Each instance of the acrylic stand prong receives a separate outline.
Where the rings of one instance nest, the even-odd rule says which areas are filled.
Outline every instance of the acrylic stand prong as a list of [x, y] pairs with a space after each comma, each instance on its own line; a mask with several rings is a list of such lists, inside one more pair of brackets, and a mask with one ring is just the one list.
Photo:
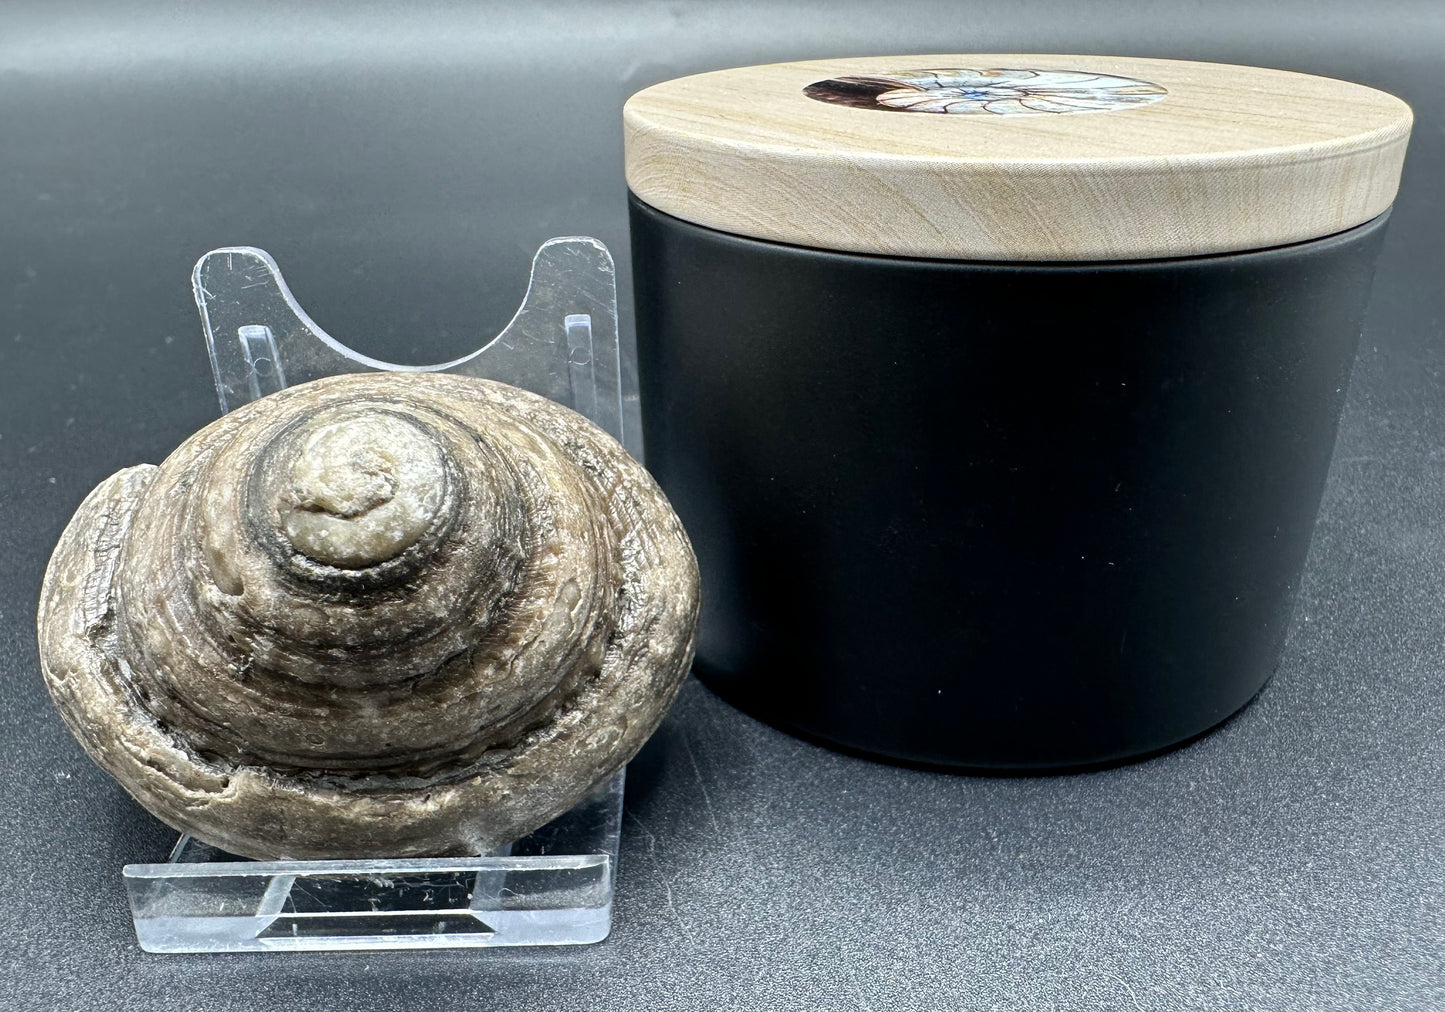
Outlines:
[[[609, 931], [626, 771], [619, 772], [574, 809], [535, 832], [491, 854], [468, 858], [261, 862], [244, 860], [183, 836], [165, 863], [127, 865], [123, 871], [139, 943], [149, 952], [385, 949], [581, 944], [601, 941]], [[222, 412], [289, 386], [334, 374], [366, 371], [449, 372], [499, 380], [545, 395], [589, 417], [637, 455], [639, 433], [624, 429], [623, 402], [637, 393], [623, 388], [613, 260], [603, 244], [587, 237], [549, 239], [536, 253], [526, 297], [510, 323], [497, 337], [463, 359], [431, 366], [401, 366], [363, 356], [326, 334], [297, 304], [273, 259], [261, 249], [239, 247], [214, 250], [197, 263], [192, 279]]]

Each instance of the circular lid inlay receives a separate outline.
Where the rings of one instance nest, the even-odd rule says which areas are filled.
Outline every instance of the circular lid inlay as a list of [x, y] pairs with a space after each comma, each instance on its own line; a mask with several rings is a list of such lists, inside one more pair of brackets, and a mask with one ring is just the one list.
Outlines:
[[1013, 115], [1097, 112], [1142, 106], [1164, 98], [1165, 88], [1139, 79], [1083, 71], [947, 68], [903, 71], [889, 74], [851, 75], [812, 83], [803, 90], [808, 97], [821, 101], [874, 110], [950, 114]]

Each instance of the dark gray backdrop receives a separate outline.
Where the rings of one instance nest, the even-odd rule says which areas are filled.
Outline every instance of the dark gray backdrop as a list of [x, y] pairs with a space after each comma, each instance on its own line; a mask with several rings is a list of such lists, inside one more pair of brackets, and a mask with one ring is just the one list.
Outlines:
[[[1432, 3], [915, 3], [283, 4], [10, 3], [0, 6], [0, 743], [0, 1009], [579, 1008], [1420, 1009], [1445, 1005], [1445, 599], [1445, 418], [1442, 414], [1441, 170], [1445, 165], [1445, 7]], [[615, 932], [602, 946], [572, 951], [205, 957], [148, 956], [135, 949], [118, 871], [122, 862], [161, 859], [173, 837], [89, 763], [50, 708], [37, 674], [32, 617], [43, 565], [60, 529], [84, 493], [115, 468], [163, 456], [216, 411], [187, 276], [197, 255], [220, 244], [268, 248], [320, 324], [364, 351], [394, 360], [435, 361], [471, 350], [507, 321], [523, 289], [529, 253], [551, 234], [588, 233], [607, 241], [628, 278], [619, 112], [626, 94], [667, 77], [731, 65], [804, 57], [951, 51], [1097, 52], [1253, 63], [1353, 79], [1394, 91], [1416, 107], [1416, 130], [1290, 644], [1278, 676], [1255, 704], [1220, 732], [1182, 751], [1116, 771], [1064, 778], [982, 780], [901, 770], [822, 752], [744, 718], [694, 683], [632, 769]]]

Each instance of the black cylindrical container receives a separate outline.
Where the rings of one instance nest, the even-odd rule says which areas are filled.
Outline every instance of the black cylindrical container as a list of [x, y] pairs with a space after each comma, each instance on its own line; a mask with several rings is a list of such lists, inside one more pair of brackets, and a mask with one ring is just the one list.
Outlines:
[[[1399, 101], [1349, 84], [1246, 68], [1078, 57], [922, 57], [754, 68], [673, 82], [637, 95], [627, 109], [636, 307], [647, 460], [691, 532], [703, 571], [705, 610], [696, 671], [723, 696], [773, 723], [849, 749], [912, 762], [997, 770], [1063, 768], [1128, 759], [1183, 741], [1221, 722], [1257, 693], [1278, 662], [1314, 522], [1410, 116]], [[1263, 79], [1278, 97], [1255, 126], [1220, 142], [1216, 125], [1180, 142], [1191, 119], [1246, 120]], [[1279, 112], [1298, 106], [1315, 116], [1277, 138]]]

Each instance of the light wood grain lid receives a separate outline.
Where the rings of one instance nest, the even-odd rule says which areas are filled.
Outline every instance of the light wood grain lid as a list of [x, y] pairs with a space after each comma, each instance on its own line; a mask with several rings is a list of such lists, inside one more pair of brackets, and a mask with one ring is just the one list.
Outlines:
[[633, 95], [624, 110], [628, 186], [645, 203], [687, 221], [736, 234], [818, 248], [917, 257], [977, 260], [1107, 260], [1174, 257], [1269, 247], [1324, 236], [1357, 225], [1385, 211], [1394, 199], [1412, 119], [1408, 105], [1389, 94], [1356, 84], [1285, 71], [1195, 62], [1091, 56], [954, 54], [796, 62], [719, 71], [665, 82]]

